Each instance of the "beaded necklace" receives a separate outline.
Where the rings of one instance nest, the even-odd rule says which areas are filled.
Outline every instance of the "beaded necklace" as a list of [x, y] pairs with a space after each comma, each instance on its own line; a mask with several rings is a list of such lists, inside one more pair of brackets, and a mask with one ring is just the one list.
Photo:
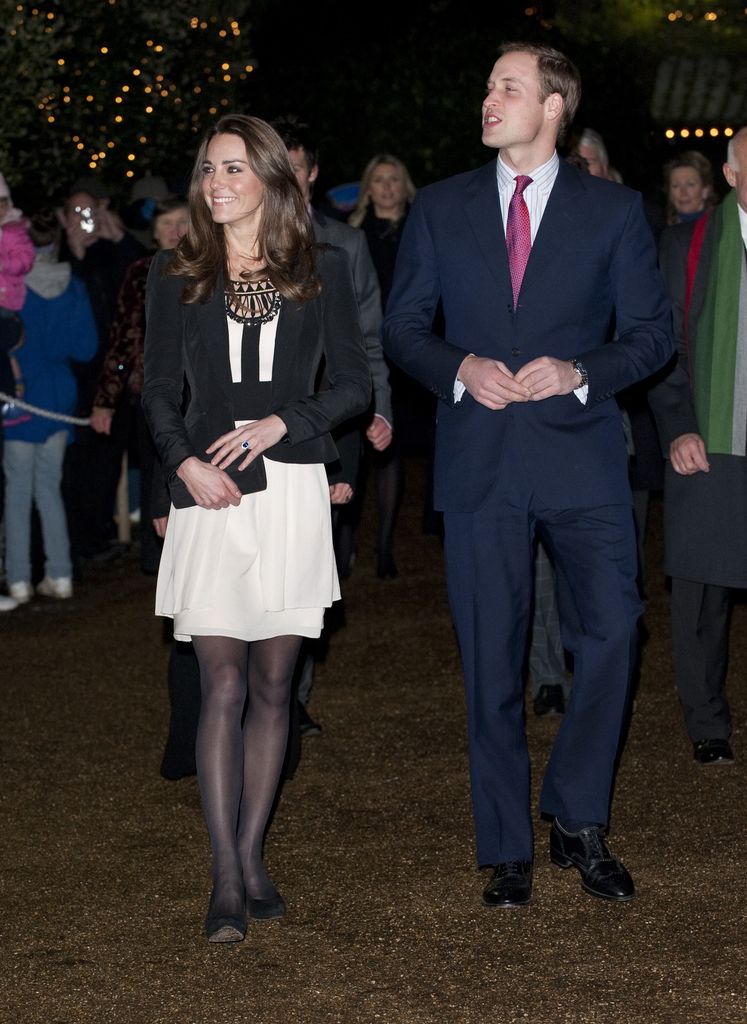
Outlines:
[[273, 320], [279, 311], [282, 300], [281, 294], [272, 284], [269, 277], [258, 281], [229, 280], [225, 292], [225, 306], [228, 317], [236, 322], [245, 323], [259, 320], [260, 323], [267, 323]]

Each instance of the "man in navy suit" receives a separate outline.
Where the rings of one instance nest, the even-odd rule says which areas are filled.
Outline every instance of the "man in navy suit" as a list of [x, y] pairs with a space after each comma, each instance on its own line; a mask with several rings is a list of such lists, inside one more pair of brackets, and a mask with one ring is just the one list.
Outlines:
[[[419, 190], [405, 229], [384, 325], [384, 347], [392, 359], [439, 397], [434, 482], [435, 505], [444, 511], [446, 578], [465, 676], [472, 794], [479, 866], [494, 869], [482, 899], [488, 906], [518, 906], [531, 900], [534, 849], [522, 674], [530, 607], [534, 538], [538, 535], [549, 550], [573, 607], [562, 626], [564, 645], [574, 657], [573, 691], [545, 772], [538, 808], [551, 820], [550, 855], [555, 865], [579, 869], [584, 890], [617, 902], [634, 897], [634, 881], [605, 843], [614, 773], [627, 706], [641, 604], [636, 583], [637, 553], [624, 431], [614, 394], [658, 370], [673, 354], [669, 303], [657, 268], [655, 247], [638, 192], [584, 173], [557, 157], [556, 141], [573, 119], [580, 95], [579, 73], [564, 55], [547, 47], [508, 43], [492, 70], [482, 108], [482, 142], [500, 152], [489, 165]], [[444, 339], [430, 332], [439, 299], [445, 318]]]

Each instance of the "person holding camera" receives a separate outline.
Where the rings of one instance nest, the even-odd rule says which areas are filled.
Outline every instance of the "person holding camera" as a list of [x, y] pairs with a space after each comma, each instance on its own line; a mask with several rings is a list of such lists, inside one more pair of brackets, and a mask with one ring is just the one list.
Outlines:
[[[87, 417], [94, 403], [98, 379], [106, 354], [119, 291], [129, 265], [147, 254], [145, 247], [125, 229], [122, 219], [110, 206], [110, 198], [97, 180], [84, 179], [73, 185], [58, 215], [65, 234], [62, 257], [71, 263], [73, 275], [84, 283], [93, 310], [98, 338], [97, 352], [91, 362], [74, 367], [78, 383], [78, 416]], [[74, 566], [83, 558], [107, 560], [118, 553], [113, 515], [123, 453], [128, 443], [130, 424], [123, 399], [123, 415], [118, 416], [110, 434], [99, 434], [84, 426], [77, 428], [74, 443], [69, 447], [66, 458], [64, 490], [70, 527], [71, 550]]]

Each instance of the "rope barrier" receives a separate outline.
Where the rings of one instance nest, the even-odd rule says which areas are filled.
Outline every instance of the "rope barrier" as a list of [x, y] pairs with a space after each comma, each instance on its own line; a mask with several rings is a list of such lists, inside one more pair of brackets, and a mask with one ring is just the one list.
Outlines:
[[32, 405], [23, 401], [17, 397], [8, 395], [0, 391], [0, 402], [11, 404], [21, 409], [44, 418], [55, 420], [74, 425], [86, 426], [90, 425], [90, 418], [75, 417], [61, 413], [55, 413]]
[[[117, 505], [118, 541], [128, 543], [131, 538], [130, 530], [127, 470], [128, 463], [126, 450], [122, 457], [122, 464], [119, 483], [117, 488], [116, 501]], [[55, 420], [74, 425], [86, 426], [90, 425], [90, 418], [76, 417], [60, 413], [56, 413], [36, 407], [17, 398], [0, 391], [0, 402], [10, 404], [28, 412], [45, 418]]]

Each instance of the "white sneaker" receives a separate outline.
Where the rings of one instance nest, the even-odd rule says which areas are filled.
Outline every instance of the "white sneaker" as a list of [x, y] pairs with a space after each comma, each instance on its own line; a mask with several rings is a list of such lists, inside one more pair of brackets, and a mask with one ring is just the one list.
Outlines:
[[46, 577], [36, 586], [37, 594], [58, 599], [71, 599], [73, 595], [72, 578], [65, 577], [53, 578]]
[[25, 581], [14, 582], [9, 584], [8, 589], [11, 597], [19, 604], [28, 603], [33, 596], [34, 590], [30, 583]]
[[11, 597], [3, 595], [0, 595], [0, 612], [9, 611], [18, 607], [18, 601]]

